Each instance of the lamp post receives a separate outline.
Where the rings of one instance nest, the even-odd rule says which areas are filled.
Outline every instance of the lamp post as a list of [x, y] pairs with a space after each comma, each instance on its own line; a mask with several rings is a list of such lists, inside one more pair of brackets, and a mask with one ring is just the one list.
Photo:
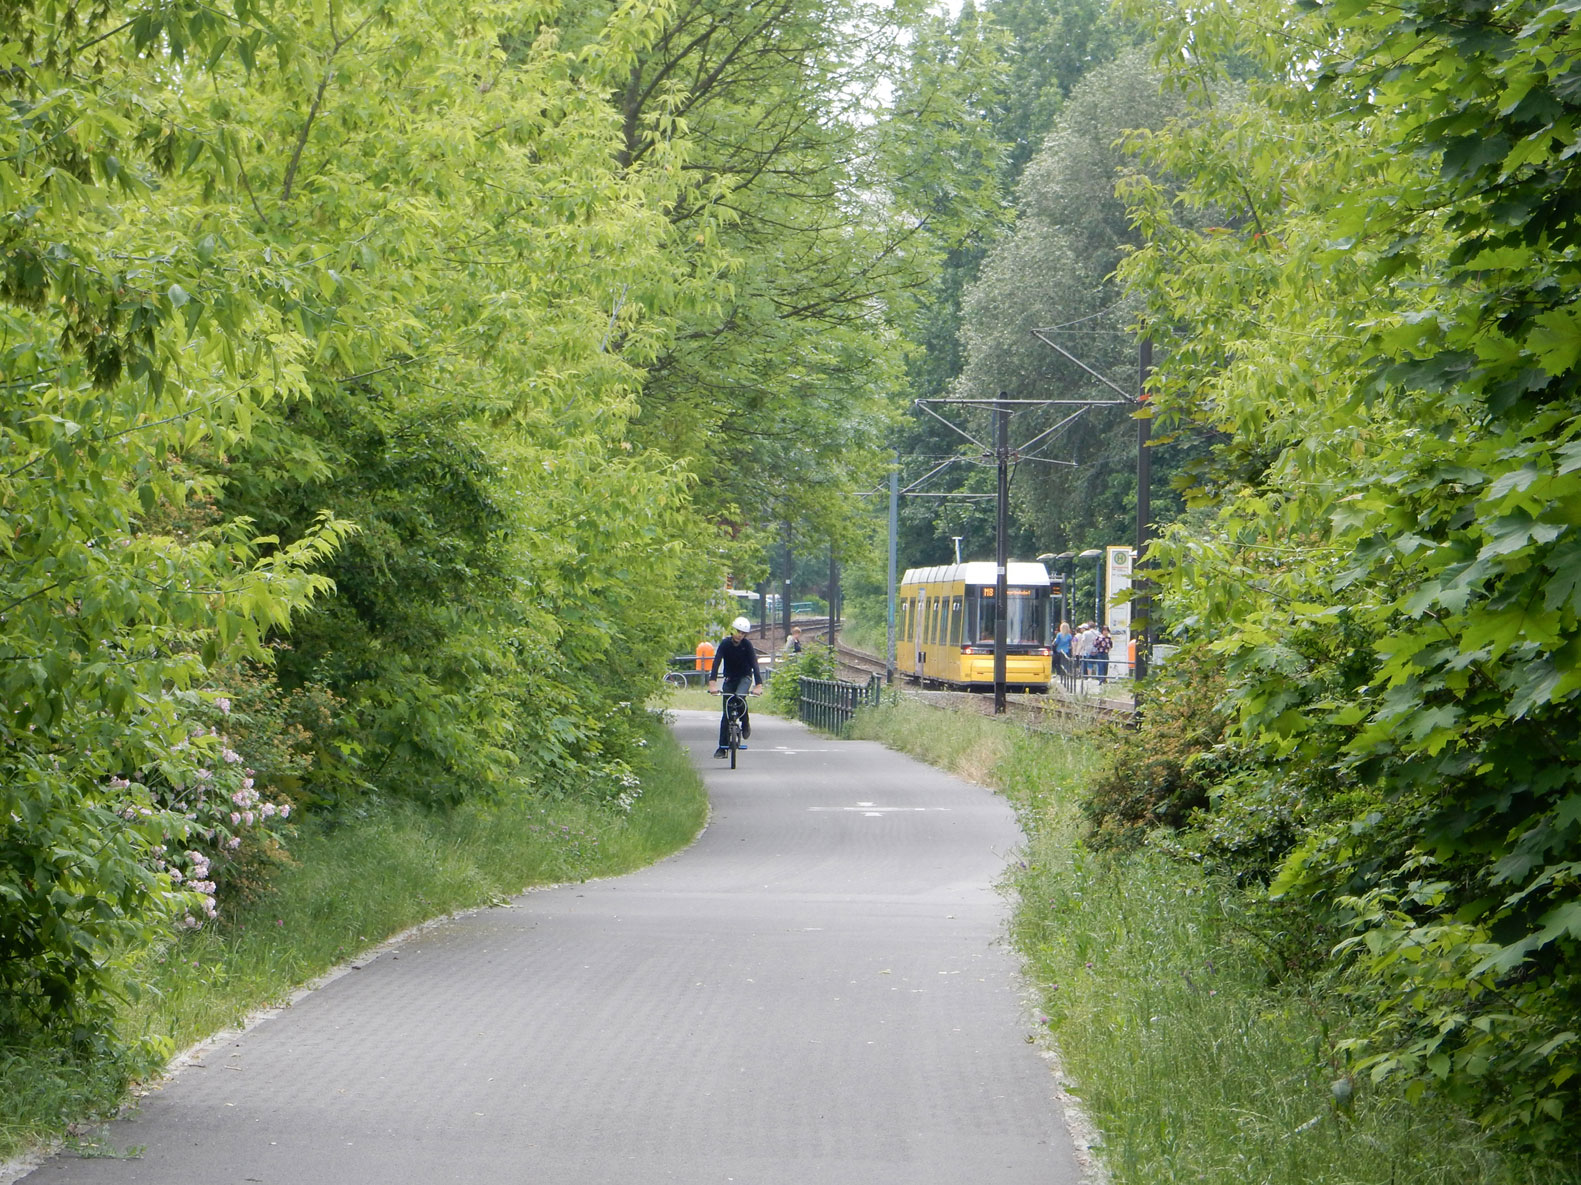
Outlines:
[[1093, 620], [1095, 625], [1101, 627], [1103, 623], [1102, 603], [1103, 593], [1103, 559], [1105, 552], [1101, 549], [1088, 549], [1078, 553], [1077, 558], [1084, 559], [1095, 558], [1095, 612]]
[[1059, 553], [1055, 558], [1058, 564], [1062, 580], [1061, 607], [1061, 621], [1069, 621], [1071, 617], [1071, 584], [1073, 577], [1072, 563], [1076, 554], [1072, 552]]
[[1004, 400], [1004, 392], [1000, 392], [995, 405], [997, 482], [996, 547], [996, 594], [994, 660], [994, 713], [1002, 716], [1007, 710], [1007, 665], [1006, 656], [1008, 612], [1007, 595], [1008, 541], [1008, 494], [1010, 455], [1008, 430], [1011, 408]]
[[1070, 616], [1070, 582], [1072, 577], [1071, 562], [1075, 557], [1075, 552], [1046, 553], [1036, 556], [1037, 562], [1050, 566], [1053, 574], [1059, 578], [1060, 588], [1059, 614], [1056, 621], [1068, 621]]

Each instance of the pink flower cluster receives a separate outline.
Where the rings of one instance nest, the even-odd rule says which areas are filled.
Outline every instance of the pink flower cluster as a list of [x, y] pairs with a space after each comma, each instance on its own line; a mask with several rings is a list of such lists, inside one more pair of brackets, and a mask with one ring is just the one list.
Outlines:
[[[181, 754], [189, 764], [184, 779], [148, 769], [130, 777], [114, 776], [105, 779], [105, 788], [123, 800], [117, 812], [132, 825], [150, 825], [162, 829], [164, 841], [149, 848], [151, 866], [168, 879], [171, 894], [186, 908], [177, 923], [184, 928], [198, 928], [218, 915], [216, 896], [219, 885], [250, 844], [277, 845], [285, 838], [280, 825], [291, 816], [290, 803], [266, 801], [256, 784], [256, 774], [223, 735], [212, 729], [193, 732], [172, 746], [171, 755]], [[200, 766], [197, 761], [218, 758]]]

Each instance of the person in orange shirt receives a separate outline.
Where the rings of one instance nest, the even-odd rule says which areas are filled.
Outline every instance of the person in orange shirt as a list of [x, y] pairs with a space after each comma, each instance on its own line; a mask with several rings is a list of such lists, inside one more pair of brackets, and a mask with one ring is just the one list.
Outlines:
[[711, 661], [715, 653], [715, 647], [713, 643], [705, 639], [697, 645], [695, 652], [696, 657], [695, 664], [696, 669], [700, 671], [710, 670]]

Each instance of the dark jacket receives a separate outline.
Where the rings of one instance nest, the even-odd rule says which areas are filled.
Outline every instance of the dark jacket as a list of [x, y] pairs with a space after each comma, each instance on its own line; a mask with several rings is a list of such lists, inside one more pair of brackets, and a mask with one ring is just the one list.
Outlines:
[[726, 679], [737, 679], [751, 675], [755, 685], [764, 682], [758, 663], [758, 657], [750, 639], [744, 637], [738, 642], [733, 635], [723, 639], [716, 650], [709, 676], [710, 681], [717, 680], [722, 666]]

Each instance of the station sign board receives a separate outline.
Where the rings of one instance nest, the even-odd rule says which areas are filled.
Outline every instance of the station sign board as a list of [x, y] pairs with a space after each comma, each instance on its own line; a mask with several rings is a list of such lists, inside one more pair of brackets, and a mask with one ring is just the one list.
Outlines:
[[1105, 622], [1109, 627], [1113, 640], [1113, 656], [1123, 661], [1131, 637], [1132, 605], [1129, 599], [1116, 600], [1127, 595], [1132, 587], [1135, 552], [1133, 547], [1111, 545], [1106, 548], [1105, 563]]

